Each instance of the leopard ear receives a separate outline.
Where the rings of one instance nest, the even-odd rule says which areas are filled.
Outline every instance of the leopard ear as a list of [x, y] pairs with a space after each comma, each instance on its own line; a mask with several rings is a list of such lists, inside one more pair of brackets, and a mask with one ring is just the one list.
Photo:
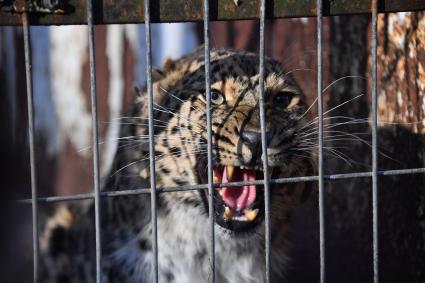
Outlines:
[[152, 78], [153, 82], [155, 82], [164, 79], [166, 75], [163, 71], [159, 69], [153, 68], [152, 71]]
[[162, 68], [164, 73], [167, 74], [175, 70], [176, 66], [175, 61], [173, 61], [171, 57], [166, 57], [166, 58], [163, 64]]
[[176, 66], [174, 61], [169, 57], [167, 57], [164, 62], [162, 68], [163, 69], [153, 68], [152, 71], [152, 78], [153, 82], [159, 81], [165, 78], [167, 74], [175, 70]]
[[134, 97], [138, 97], [142, 96], [144, 92], [136, 85], [134, 85]]

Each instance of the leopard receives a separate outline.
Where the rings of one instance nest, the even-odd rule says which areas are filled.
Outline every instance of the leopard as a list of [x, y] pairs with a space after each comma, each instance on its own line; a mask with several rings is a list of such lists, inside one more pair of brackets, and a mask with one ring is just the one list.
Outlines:
[[[211, 48], [210, 53], [210, 106], [207, 110], [207, 90], [205, 80], [205, 54], [202, 46], [177, 60], [167, 59], [161, 68], [152, 70], [152, 126], [153, 148], [149, 147], [149, 98], [147, 89], [136, 89], [129, 115], [121, 118], [121, 132], [113, 166], [103, 181], [102, 193], [114, 192], [100, 199], [101, 263], [101, 282], [151, 282], [155, 277], [154, 258], [157, 251], [158, 282], [208, 282], [211, 277], [211, 217], [214, 229], [215, 281], [225, 283], [250, 282], [266, 282], [266, 221], [270, 221], [270, 277], [273, 282], [285, 282], [290, 259], [288, 235], [291, 216], [296, 208], [310, 197], [311, 189], [307, 183], [281, 181], [288, 177], [305, 176], [312, 172], [312, 159], [302, 139], [309, 117], [305, 94], [290, 73], [285, 71], [280, 61], [264, 56], [263, 97], [264, 131], [261, 126], [259, 54], [227, 48]], [[63, 205], [46, 222], [41, 243], [41, 277], [43, 282], [95, 282], [95, 205], [92, 200]], [[151, 191], [151, 183], [155, 180], [156, 216], [153, 222]], [[208, 136], [207, 111], [211, 113], [211, 132]], [[212, 169], [208, 165], [208, 152], [210, 144]], [[264, 174], [264, 160], [267, 156], [268, 173]], [[269, 180], [269, 190], [265, 191], [264, 179]], [[269, 214], [266, 213], [266, 200], [269, 196]], [[212, 198], [214, 216], [209, 215]], [[155, 230], [157, 237], [156, 243], [152, 237]], [[151, 165], [155, 173], [151, 180]], [[153, 149], [154, 155], [151, 162], [150, 153]], [[208, 186], [210, 177], [214, 185]], [[263, 141], [267, 150], [263, 152]]]

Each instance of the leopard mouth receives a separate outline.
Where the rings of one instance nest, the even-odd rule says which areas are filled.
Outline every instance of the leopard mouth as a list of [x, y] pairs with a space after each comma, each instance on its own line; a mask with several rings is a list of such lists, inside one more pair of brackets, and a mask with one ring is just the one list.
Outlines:
[[[214, 195], [214, 202], [215, 222], [220, 226], [228, 231], [239, 234], [255, 231], [263, 221], [264, 217], [264, 189], [263, 185], [248, 184], [239, 186], [223, 186], [215, 190]], [[251, 182], [264, 179], [264, 173], [261, 167], [228, 166], [222, 165], [215, 165], [213, 169], [214, 184], [224, 183], [222, 184], [237, 182]], [[270, 167], [269, 174], [273, 178], [273, 172], [277, 171]], [[206, 201], [204, 206], [208, 207], [208, 201]], [[206, 190], [204, 195], [208, 196], [208, 191]]]

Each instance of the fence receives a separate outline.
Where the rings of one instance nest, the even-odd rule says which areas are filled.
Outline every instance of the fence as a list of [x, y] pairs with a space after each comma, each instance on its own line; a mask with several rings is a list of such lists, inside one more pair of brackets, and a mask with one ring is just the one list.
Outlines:
[[[204, 0], [202, 8], [199, 1], [192, 7], [198, 14], [178, 13], [172, 14], [173, 8], [179, 4], [168, 2], [161, 11], [156, 3], [144, 2], [143, 10], [140, 4], [137, 9], [124, 17], [125, 11], [118, 15], [109, 12], [113, 1], [105, 1], [94, 6], [91, 0], [83, 1], [70, 1], [75, 7], [74, 13], [68, 15], [65, 7], [60, 6], [60, 2], [53, 1], [43, 8], [31, 4], [37, 1], [0, 1], [0, 12], [0, 25], [23, 24], [28, 107], [28, 116], [32, 198], [21, 202], [32, 204], [33, 236], [34, 282], [38, 282], [39, 237], [38, 232], [38, 204], [71, 200], [94, 199], [95, 211], [96, 265], [96, 281], [101, 283], [101, 264], [102, 256], [100, 220], [101, 215], [100, 198], [126, 195], [151, 194], [154, 282], [158, 282], [157, 210], [156, 208], [157, 194], [176, 191], [208, 189], [209, 201], [210, 244], [209, 252], [211, 273], [210, 281], [215, 283], [214, 190], [218, 188], [246, 185], [264, 185], [265, 217], [265, 232], [266, 280], [270, 283], [270, 250], [271, 246], [270, 227], [270, 185], [288, 183], [313, 181], [318, 182], [319, 193], [320, 279], [322, 283], [326, 282], [325, 224], [324, 205], [324, 182], [343, 179], [358, 178], [372, 178], [373, 236], [373, 281], [379, 283], [378, 224], [378, 176], [425, 173], [425, 168], [378, 171], [377, 128], [378, 119], [377, 112], [377, 12], [425, 9], [425, 3], [421, 1], [387, 1], [383, 3], [376, 0], [370, 2], [365, 0], [351, 1], [349, 5], [342, 5], [332, 1], [306, 0], [301, 5], [287, 2], [271, 4], [265, 0], [249, 2], [241, 11], [226, 12], [223, 6], [223, 1], [218, 1], [216, 6], [211, 5], [213, 1]], [[265, 126], [264, 97], [264, 52], [265, 22], [266, 16], [279, 17], [317, 16], [317, 63], [318, 139], [318, 175], [275, 179], [269, 178], [267, 154], [263, 161], [264, 179], [250, 182], [235, 182], [223, 184], [213, 184], [211, 111], [207, 109], [208, 160], [208, 184], [175, 187], [157, 188], [155, 181], [155, 170], [151, 170], [150, 179], [150, 187], [132, 190], [100, 192], [97, 103], [94, 40], [93, 24], [131, 22], [144, 21], [146, 30], [146, 62], [149, 127], [150, 168], [155, 168], [154, 135], [151, 48], [151, 19], [158, 21], [167, 21], [200, 20], [203, 13], [205, 50], [205, 80], [207, 108], [211, 110], [210, 83], [210, 56], [209, 23], [211, 19], [260, 18], [260, 32], [259, 64], [260, 84], [260, 116], [262, 149], [265, 153], [267, 149]], [[94, 189], [92, 193], [63, 196], [37, 197], [35, 150], [34, 141], [34, 118], [31, 67], [30, 24], [72, 24], [86, 22], [88, 26], [91, 96], [93, 149]], [[323, 112], [322, 16], [327, 15], [368, 12], [372, 13], [372, 100], [371, 107], [372, 125], [372, 171], [341, 174], [323, 175]], [[124, 1], [127, 8], [138, 1]], [[83, 11], [86, 7], [86, 19]]]

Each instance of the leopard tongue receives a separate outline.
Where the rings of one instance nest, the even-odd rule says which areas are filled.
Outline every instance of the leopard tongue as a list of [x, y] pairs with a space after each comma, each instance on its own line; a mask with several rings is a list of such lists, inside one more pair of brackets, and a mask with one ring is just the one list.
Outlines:
[[[255, 201], [256, 197], [256, 185], [245, 185], [247, 186], [229, 187], [225, 187], [220, 190], [220, 194], [225, 204], [234, 210], [241, 211], [247, 208]], [[225, 166], [223, 171], [222, 178], [222, 183], [232, 182], [247, 181], [256, 181], [256, 174], [255, 170], [247, 169], [241, 169], [235, 166], [233, 172], [229, 177]]]

